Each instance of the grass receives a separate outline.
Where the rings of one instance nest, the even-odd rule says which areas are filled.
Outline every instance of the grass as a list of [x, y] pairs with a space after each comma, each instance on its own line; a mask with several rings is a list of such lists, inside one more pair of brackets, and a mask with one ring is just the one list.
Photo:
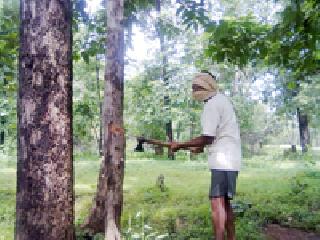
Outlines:
[[[147, 160], [136, 153], [129, 156], [130, 158], [126, 163], [124, 185], [124, 205], [122, 221], [123, 236], [127, 239], [176, 239], [209, 239], [212, 234], [208, 193], [210, 175], [204, 155], [196, 161], [183, 161], [181, 156], [178, 161], [162, 160]], [[237, 188], [237, 196], [233, 202], [238, 216], [236, 224], [238, 239], [263, 239], [262, 228], [266, 223], [273, 223], [320, 232], [320, 188], [319, 184], [320, 176], [320, 165], [316, 158], [309, 162], [310, 156], [290, 157], [283, 156], [281, 152], [266, 148], [266, 152], [252, 158], [244, 159], [243, 168], [239, 176]], [[75, 221], [78, 235], [80, 240], [79, 225], [83, 222], [89, 211], [96, 188], [97, 179], [100, 163], [97, 157], [88, 155], [75, 155], [75, 184], [76, 202]], [[15, 198], [15, 157], [0, 155], [0, 239], [13, 239]], [[156, 185], [157, 178], [161, 173], [164, 177], [165, 188], [162, 192]]]

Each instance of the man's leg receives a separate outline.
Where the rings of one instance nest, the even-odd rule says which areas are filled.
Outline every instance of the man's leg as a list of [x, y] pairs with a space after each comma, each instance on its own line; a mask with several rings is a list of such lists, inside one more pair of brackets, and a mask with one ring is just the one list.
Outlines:
[[224, 240], [224, 236], [226, 223], [227, 215], [226, 211], [225, 198], [223, 197], [215, 197], [211, 199], [212, 217], [212, 224], [214, 228], [215, 236], [215, 240]]
[[230, 240], [235, 240], [235, 222], [234, 224], [235, 219], [231, 204], [229, 199], [226, 198], [225, 201], [225, 206], [227, 218], [226, 221], [227, 239]]

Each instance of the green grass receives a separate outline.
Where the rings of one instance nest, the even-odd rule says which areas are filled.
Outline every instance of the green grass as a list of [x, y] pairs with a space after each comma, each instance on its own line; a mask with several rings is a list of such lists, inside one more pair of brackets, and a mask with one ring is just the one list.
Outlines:
[[[209, 239], [212, 234], [208, 193], [210, 175], [204, 155], [196, 161], [147, 160], [143, 158], [138, 160], [139, 155], [131, 155], [130, 159], [126, 161], [124, 184], [124, 205], [122, 221], [122, 230], [127, 239], [140, 239], [141, 235], [148, 236], [155, 236], [164, 235], [163, 239]], [[312, 164], [304, 156], [290, 158], [282, 156], [281, 151], [269, 151], [244, 161], [243, 168], [239, 176], [237, 188], [237, 196], [234, 201], [238, 217], [236, 223], [238, 239], [263, 239], [261, 233], [263, 225], [267, 223], [275, 223], [320, 232], [320, 175], [319, 171], [320, 165], [315, 157]], [[80, 225], [88, 214], [95, 191], [100, 164], [98, 157], [86, 154], [88, 155], [75, 155], [75, 183], [76, 203], [75, 220], [78, 230]], [[13, 239], [14, 223], [15, 191], [15, 158], [1, 155], [0, 160], [0, 239]], [[156, 185], [156, 179], [160, 174], [164, 174], [165, 191], [161, 191]]]

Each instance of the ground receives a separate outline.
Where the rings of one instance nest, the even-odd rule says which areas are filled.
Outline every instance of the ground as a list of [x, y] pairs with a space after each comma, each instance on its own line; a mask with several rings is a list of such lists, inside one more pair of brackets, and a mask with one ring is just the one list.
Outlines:
[[316, 240], [320, 240], [320, 235], [315, 234], [315, 233], [303, 231], [297, 229], [282, 227], [279, 225], [274, 224], [270, 224], [265, 227], [264, 232], [266, 234], [266, 238], [269, 240]]
[[[124, 205], [122, 221], [123, 235], [125, 239], [197, 239], [201, 240], [210, 239], [212, 234], [208, 194], [210, 174], [205, 158], [201, 156], [195, 161], [183, 160], [181, 156], [175, 161], [161, 159], [157, 160], [146, 159], [144, 155], [130, 153], [127, 158], [124, 182]], [[320, 161], [310, 161], [318, 158], [307, 156], [294, 156], [284, 157], [282, 151], [275, 152], [271, 149], [266, 148], [266, 152], [258, 156], [244, 159], [243, 167], [238, 180], [237, 197], [232, 201], [237, 215], [237, 239], [289, 239], [309, 239], [304, 236], [312, 236], [315, 240], [316, 234], [320, 234], [320, 188], [319, 184], [320, 176]], [[89, 211], [96, 187], [98, 172], [100, 164], [98, 157], [88, 154], [75, 154], [75, 182], [76, 204], [75, 218], [78, 239], [83, 239], [79, 227]], [[15, 155], [11, 156], [0, 155], [0, 206], [0, 239], [13, 240], [14, 225], [15, 189]], [[164, 190], [157, 187], [156, 182], [161, 173], [164, 177]], [[95, 239], [104, 239], [97, 235]], [[287, 238], [283, 234], [288, 234]]]

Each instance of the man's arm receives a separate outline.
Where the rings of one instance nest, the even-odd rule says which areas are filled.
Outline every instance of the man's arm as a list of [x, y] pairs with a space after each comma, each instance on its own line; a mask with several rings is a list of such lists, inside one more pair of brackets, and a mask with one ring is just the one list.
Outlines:
[[210, 136], [206, 136], [202, 135], [202, 136], [197, 137], [190, 140], [186, 142], [172, 142], [170, 147], [171, 149], [171, 151], [175, 152], [181, 149], [186, 149], [193, 148], [202, 149], [207, 145], [209, 145], [213, 143], [214, 139], [214, 137]]

